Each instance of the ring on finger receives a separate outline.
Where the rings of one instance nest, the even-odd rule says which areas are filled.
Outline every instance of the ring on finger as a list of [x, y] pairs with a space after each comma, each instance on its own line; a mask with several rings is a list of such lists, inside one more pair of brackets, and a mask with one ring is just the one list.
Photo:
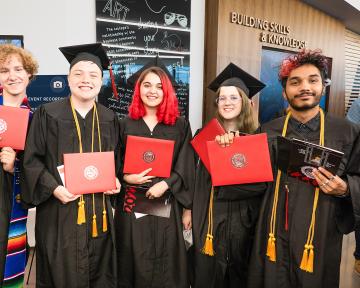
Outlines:
[[328, 179], [323, 183], [324, 186], [328, 185], [328, 183], [332, 180]]

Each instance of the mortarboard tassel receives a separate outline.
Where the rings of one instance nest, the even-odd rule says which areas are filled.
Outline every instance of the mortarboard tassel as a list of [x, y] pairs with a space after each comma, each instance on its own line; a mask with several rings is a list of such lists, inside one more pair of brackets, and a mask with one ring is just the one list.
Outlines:
[[204, 246], [201, 250], [202, 253], [209, 256], [214, 256], [215, 254], [213, 246], [213, 203], [214, 187], [212, 187], [210, 195], [209, 207], [208, 214], [208, 229]]
[[105, 196], [103, 193], [103, 225], [102, 230], [103, 232], [107, 232], [108, 228], [107, 223], [107, 214], [105, 204]]
[[84, 223], [86, 223], [85, 210], [85, 202], [83, 196], [84, 195], [81, 195], [78, 204], [78, 213], [77, 224], [80, 225]]
[[110, 76], [112, 87], [113, 93], [115, 98], [118, 99], [119, 99], [119, 97], [116, 86], [115, 81], [114, 75], [113, 73], [112, 66], [110, 63], [109, 70]]

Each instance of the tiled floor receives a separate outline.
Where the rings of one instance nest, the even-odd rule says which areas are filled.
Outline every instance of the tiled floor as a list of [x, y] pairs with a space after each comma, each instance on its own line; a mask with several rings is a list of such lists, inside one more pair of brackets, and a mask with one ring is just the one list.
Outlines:
[[[344, 237], [343, 246], [343, 253], [342, 257], [340, 283], [340, 288], [360, 288], [360, 276], [356, 275], [353, 268], [354, 266], [354, 259], [352, 254], [354, 250], [355, 242], [354, 237], [354, 233], [351, 234]], [[36, 266], [34, 260], [29, 279], [28, 285], [23, 286], [26, 288], [35, 288], [35, 276]], [[27, 270], [29, 270], [30, 263], [28, 264]], [[31, 261], [32, 253], [31, 253], [29, 262]], [[28, 279], [26, 274], [25, 281]]]

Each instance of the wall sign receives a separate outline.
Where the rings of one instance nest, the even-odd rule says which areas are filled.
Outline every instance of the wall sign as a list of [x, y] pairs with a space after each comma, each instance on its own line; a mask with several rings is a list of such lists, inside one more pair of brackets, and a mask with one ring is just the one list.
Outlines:
[[289, 36], [290, 32], [290, 27], [285, 25], [280, 24], [266, 20], [242, 14], [235, 12], [230, 12], [230, 22], [234, 24], [240, 25], [256, 29], [263, 30], [260, 34], [259, 40], [264, 43], [273, 44], [280, 46], [294, 48], [298, 49], [302, 49], [306, 47], [306, 41], [297, 39]]

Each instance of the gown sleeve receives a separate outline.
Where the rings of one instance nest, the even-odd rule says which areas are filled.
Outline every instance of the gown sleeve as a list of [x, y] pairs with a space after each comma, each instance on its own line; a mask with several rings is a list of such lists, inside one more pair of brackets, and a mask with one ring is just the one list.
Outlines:
[[192, 148], [190, 143], [192, 136], [190, 125], [188, 121], [184, 120], [179, 123], [183, 124], [178, 128], [181, 129], [184, 136], [181, 143], [179, 152], [175, 163], [172, 170], [170, 177], [164, 180], [169, 186], [172, 193], [178, 202], [187, 209], [191, 209], [192, 206], [194, 182], [195, 178], [194, 152]]
[[22, 185], [25, 186], [22, 190], [22, 199], [26, 204], [33, 205], [38, 205], [41, 203], [46, 201], [52, 194], [55, 189], [59, 185], [56, 179], [48, 170], [45, 165], [45, 155], [47, 152], [46, 144], [47, 122], [47, 116], [44, 108], [40, 107], [34, 114], [26, 142], [24, 157], [22, 178]]

